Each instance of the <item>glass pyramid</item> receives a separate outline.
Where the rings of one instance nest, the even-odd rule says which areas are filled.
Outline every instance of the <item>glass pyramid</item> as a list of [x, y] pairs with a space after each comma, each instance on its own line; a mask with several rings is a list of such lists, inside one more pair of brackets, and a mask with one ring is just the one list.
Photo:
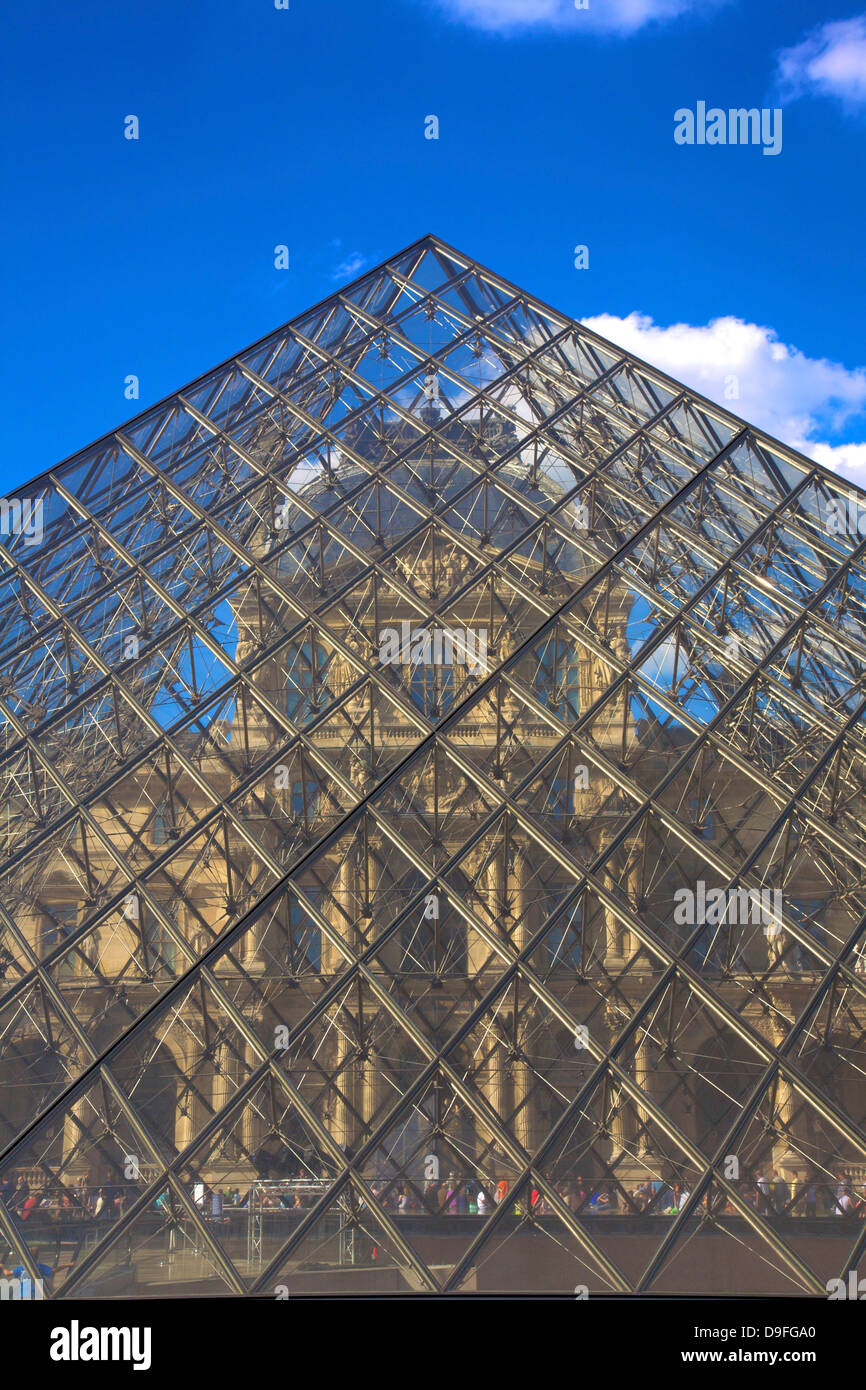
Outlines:
[[1, 1233], [7, 1256], [56, 1297], [504, 1292], [823, 1294], [863, 1245], [855, 1215], [866, 1181], [866, 861], [864, 851], [866, 596], [858, 491], [429, 236], [5, 500], [2, 548], [3, 867], [0, 893]]

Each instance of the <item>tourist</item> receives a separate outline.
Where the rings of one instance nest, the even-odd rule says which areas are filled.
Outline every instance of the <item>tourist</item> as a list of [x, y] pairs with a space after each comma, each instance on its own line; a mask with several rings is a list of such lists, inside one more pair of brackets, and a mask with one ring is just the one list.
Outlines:
[[445, 1186], [444, 1201], [444, 1209], [448, 1215], [456, 1215], [458, 1211], [458, 1184], [456, 1179], [456, 1175], [452, 1172], [449, 1176]]
[[38, 1195], [34, 1193], [27, 1196], [20, 1208], [19, 1213], [22, 1222], [27, 1220], [31, 1217], [32, 1213], [38, 1202]]
[[[2, 1276], [7, 1279], [11, 1277], [19, 1281], [19, 1293], [13, 1297], [19, 1297], [23, 1300], [29, 1300], [37, 1296], [34, 1290], [31, 1277], [24, 1265], [20, 1264], [12, 1267], [2, 1267]], [[53, 1273], [52, 1266], [39, 1262], [39, 1251], [34, 1251], [32, 1263], [37, 1270], [39, 1278], [42, 1284], [42, 1295], [51, 1292], [50, 1283]]]
[[588, 1193], [582, 1176], [578, 1176], [576, 1182], [571, 1194], [570, 1210], [575, 1214], [581, 1211], [586, 1203], [588, 1197]]
[[29, 1197], [30, 1190], [29, 1184], [23, 1175], [19, 1175], [13, 1192], [9, 1201], [9, 1206], [14, 1210], [20, 1210]]
[[842, 1216], [852, 1216], [856, 1214], [856, 1206], [851, 1192], [849, 1186], [845, 1183], [840, 1195], [837, 1194], [835, 1206], [835, 1214]]

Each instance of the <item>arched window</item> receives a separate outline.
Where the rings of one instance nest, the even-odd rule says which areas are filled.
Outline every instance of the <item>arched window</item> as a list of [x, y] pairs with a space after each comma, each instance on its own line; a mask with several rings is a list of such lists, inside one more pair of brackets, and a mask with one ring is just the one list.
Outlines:
[[162, 801], [155, 807], [153, 823], [153, 842], [155, 846], [165, 845], [169, 838], [170, 815], [168, 806], [166, 801]]
[[[42, 930], [42, 951], [44, 956], [54, 950], [74, 934], [77, 929], [79, 910], [77, 904], [68, 902], [53, 905], [48, 911]], [[68, 979], [74, 974], [78, 957], [75, 951], [70, 951], [61, 958], [58, 968], [58, 979]]]
[[454, 666], [449, 664], [419, 664], [410, 665], [409, 680], [410, 692], [413, 702], [428, 718], [437, 718], [447, 711], [453, 700], [455, 686], [454, 675]]
[[289, 656], [287, 675], [286, 713], [293, 722], [300, 723], [311, 717], [330, 694], [327, 677], [328, 653], [322, 644], [307, 640]]
[[316, 820], [318, 813], [318, 806], [321, 789], [318, 782], [308, 778], [303, 783], [299, 780], [291, 783], [291, 813], [294, 819], [301, 820], [306, 816], [307, 821], [311, 824]]
[[708, 840], [713, 840], [715, 836], [715, 822], [713, 813], [706, 799], [700, 800], [696, 796], [689, 800], [689, 808], [690, 826], [696, 837]]
[[[321, 931], [299, 900], [291, 896], [289, 908], [288, 937], [286, 957], [286, 964], [292, 976], [307, 974], [311, 970], [319, 974], [322, 964], [322, 942]], [[322, 890], [311, 892], [308, 887], [308, 891], [316, 906], [320, 906]]]
[[142, 938], [143, 946], [146, 951], [149, 968], [153, 975], [175, 975], [177, 962], [177, 944], [168, 933], [162, 923], [149, 912], [145, 912], [142, 923]]
[[541, 947], [543, 954], [544, 967], [550, 972], [563, 971], [570, 973], [580, 970], [583, 957], [583, 896], [569, 909], [561, 914], [542, 939]]
[[[818, 945], [825, 949], [828, 945], [827, 932], [822, 925], [830, 900], [826, 898], [819, 899], [790, 899], [789, 910], [793, 918], [801, 924]], [[792, 941], [787, 954], [789, 968], [796, 971], [819, 969], [818, 960], [797, 942]]]
[[551, 637], [545, 643], [539, 654], [534, 683], [535, 694], [539, 700], [563, 721], [571, 723], [580, 715], [580, 689], [579, 648], [575, 642], [558, 637]]

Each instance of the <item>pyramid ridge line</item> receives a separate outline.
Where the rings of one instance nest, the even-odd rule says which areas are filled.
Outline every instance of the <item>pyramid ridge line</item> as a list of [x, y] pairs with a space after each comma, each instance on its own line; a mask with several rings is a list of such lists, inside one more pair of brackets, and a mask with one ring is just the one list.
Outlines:
[[52, 475], [72, 465], [90, 451], [109, 444], [152, 413], [171, 404], [176, 398], [190, 391], [212, 374], [228, 369], [241, 357], [325, 306], [369, 277], [379, 273], [415, 248], [431, 243], [481, 272], [516, 296], [521, 297], [570, 327], [576, 328], [592, 342], [617, 355], [621, 361], [648, 373], [669, 388], [675, 387], [678, 393], [685, 392], [688, 400], [720, 416], [739, 430], [746, 429], [758, 444], [779, 452], [838, 487], [850, 489], [866, 501], [866, 482], [860, 484], [820, 463], [659, 368], [590, 328], [580, 319], [568, 314], [432, 232], [427, 232], [389, 255], [295, 314], [163, 396], [25, 481], [10, 488], [3, 496], [11, 499], [39, 486], [52, 486]]

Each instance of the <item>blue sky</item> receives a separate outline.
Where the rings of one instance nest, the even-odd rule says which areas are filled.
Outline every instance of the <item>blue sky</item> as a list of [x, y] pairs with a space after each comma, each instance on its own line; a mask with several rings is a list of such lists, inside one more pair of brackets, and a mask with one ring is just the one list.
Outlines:
[[[580, 12], [571, 0], [300, 0], [279, 11], [271, 0], [154, 0], [135, 6], [45, 0], [36, 8], [15, 7], [4, 24], [8, 78], [2, 99], [6, 366], [3, 375], [5, 441], [0, 490], [19, 485], [274, 328], [358, 273], [429, 231], [717, 399], [737, 380], [730, 408], [861, 481], [866, 481], [866, 345], [863, 338], [866, 97], [866, 5], [790, 0], [593, 0]], [[720, 107], [782, 107], [783, 151], [773, 158], [754, 146], [681, 146], [674, 142], [674, 112], [701, 102]], [[140, 139], [124, 139], [124, 117], [138, 115]], [[290, 248], [290, 270], [273, 267], [278, 243]], [[589, 269], [574, 269], [574, 246], [589, 247]], [[424, 139], [425, 116], [439, 117], [439, 140]], [[130, 373], [141, 381], [138, 403], [123, 396]]]

